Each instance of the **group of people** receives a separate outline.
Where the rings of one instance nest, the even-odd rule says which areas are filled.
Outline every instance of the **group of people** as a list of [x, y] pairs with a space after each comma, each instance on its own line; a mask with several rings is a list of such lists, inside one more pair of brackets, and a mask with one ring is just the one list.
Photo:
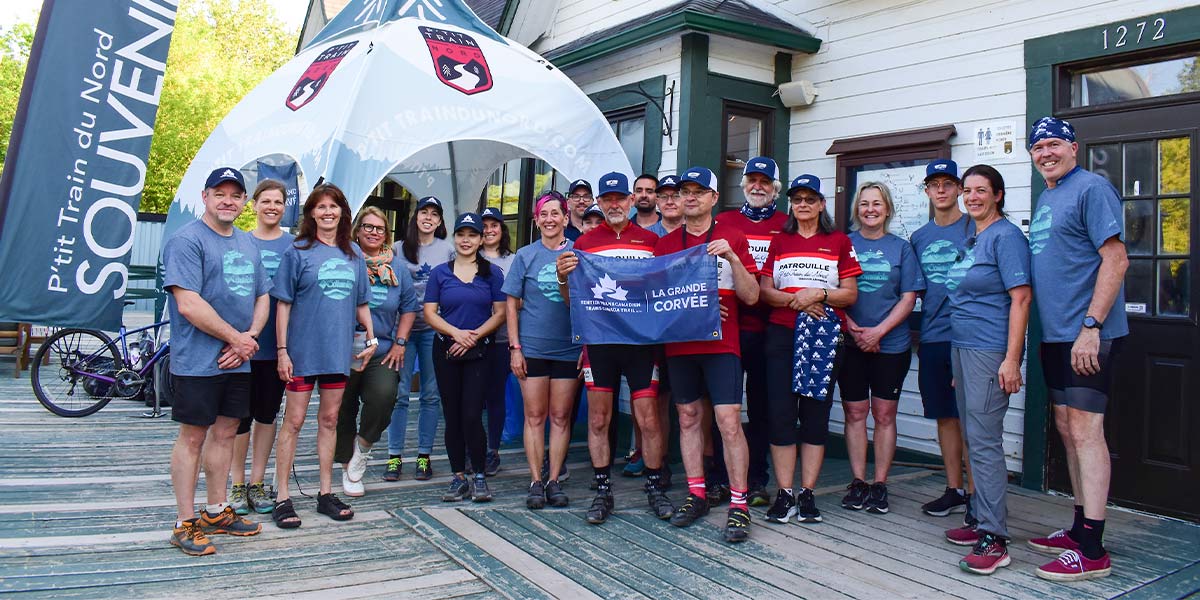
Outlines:
[[[309, 194], [295, 238], [280, 230], [284, 188], [266, 180], [252, 193], [259, 229], [248, 235], [232, 227], [247, 193], [237, 169], [216, 169], [205, 184], [203, 217], [176, 232], [163, 255], [174, 333], [175, 418], [181, 425], [171, 464], [180, 517], [170, 541], [190, 554], [212, 554], [211, 534], [254, 535], [260, 527], [239, 515], [268, 511], [281, 529], [300, 526], [287, 483], [312, 390], [320, 387], [317, 443], [320, 483], [317, 511], [339, 521], [354, 513], [332, 490], [332, 464], [341, 463], [344, 495], [361, 496], [371, 449], [388, 430], [387, 481], [400, 478], [411, 378], [420, 362], [417, 480], [433, 477], [429, 457], [441, 407], [451, 474], [443, 501], [493, 499], [486, 478], [499, 469], [499, 439], [504, 420], [504, 382], [511, 372], [522, 387], [529, 509], [568, 506], [564, 466], [581, 378], [587, 390], [587, 428], [595, 494], [585, 514], [588, 523], [603, 524], [613, 511], [614, 404], [624, 378], [628, 387], [647, 503], [653, 515], [683, 528], [728, 501], [724, 540], [734, 543], [749, 539], [752, 506], [765, 506], [768, 523], [820, 523], [814, 490], [822, 466], [835, 386], [840, 391], [852, 477], [840, 505], [845, 509], [889, 513], [888, 476], [897, 445], [897, 407], [912, 355], [911, 314], [920, 298], [919, 383], [926, 418], [935, 420], [949, 487], [921, 509], [933, 517], [965, 512], [963, 525], [945, 531], [948, 542], [973, 547], [958, 566], [985, 575], [1009, 564], [1004, 423], [1010, 395], [1020, 390], [1031, 300], [1037, 299], [1044, 335], [1039, 353], [1068, 461], [1076, 503], [1073, 525], [1028, 544], [1060, 557], [1036, 570], [1040, 577], [1064, 581], [1106, 576], [1111, 566], [1102, 542], [1109, 472], [1103, 429], [1113, 357], [1127, 331], [1121, 296], [1126, 263], [1119, 196], [1108, 181], [1077, 166], [1073, 127], [1051, 116], [1037, 121], [1028, 138], [1031, 157], [1047, 188], [1037, 202], [1045, 233], [1030, 240], [1005, 216], [1005, 180], [995, 168], [980, 163], [961, 172], [953, 160], [928, 163], [924, 185], [933, 218], [907, 240], [889, 232], [896, 210], [885, 183], [860, 183], [850, 206], [851, 234], [836, 229], [818, 176], [803, 174], [785, 182], [771, 157], [753, 157], [741, 176], [742, 207], [713, 215], [721, 200], [715, 173], [699, 165], [670, 176], [608, 174], [539, 196], [532, 210], [539, 238], [514, 252], [502, 214], [494, 208], [459, 214], [448, 232], [438, 198], [420, 199], [403, 242], [395, 246], [385, 213], [365, 207], [351, 220], [346, 196], [332, 184], [319, 185]], [[582, 252], [636, 260], [665, 255], [701, 245], [717, 264], [721, 336], [714, 340], [653, 345], [577, 343], [571, 329], [569, 284]], [[677, 505], [668, 496], [669, 404], [676, 408], [687, 494]], [[197, 516], [192, 502], [201, 455], [207, 479], [207, 504]], [[275, 486], [262, 483], [273, 441], [276, 459]], [[276, 441], [273, 421], [286, 394], [285, 417]], [[874, 446], [874, 470], [868, 484], [868, 446]], [[253, 445], [249, 485], [243, 463]], [[787, 196], [787, 211], [775, 208], [781, 191]], [[773, 473], [777, 490], [773, 499], [766, 488]]]

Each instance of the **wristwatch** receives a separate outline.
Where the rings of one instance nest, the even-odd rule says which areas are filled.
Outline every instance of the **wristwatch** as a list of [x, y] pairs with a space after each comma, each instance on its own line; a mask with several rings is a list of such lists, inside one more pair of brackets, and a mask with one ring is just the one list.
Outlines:
[[1100, 330], [1103, 326], [1103, 322], [1098, 320], [1094, 316], [1086, 315], [1083, 321], [1083, 326], [1084, 328]]
[[398, 346], [402, 347], [406, 346], [407, 342], [406, 338], [399, 337], [395, 337], [394, 344]]
[[364, 344], [367, 348], [379, 345], [378, 344], [378, 339], [375, 337], [367, 339]]

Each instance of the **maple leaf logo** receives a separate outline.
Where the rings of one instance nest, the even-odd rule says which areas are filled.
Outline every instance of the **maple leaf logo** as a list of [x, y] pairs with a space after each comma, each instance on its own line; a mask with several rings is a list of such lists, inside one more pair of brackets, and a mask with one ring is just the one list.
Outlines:
[[602, 276], [597, 285], [591, 288], [595, 299], [603, 299], [607, 293], [609, 299], [620, 301], [625, 301], [629, 292], [617, 284], [618, 283], [606, 274]]

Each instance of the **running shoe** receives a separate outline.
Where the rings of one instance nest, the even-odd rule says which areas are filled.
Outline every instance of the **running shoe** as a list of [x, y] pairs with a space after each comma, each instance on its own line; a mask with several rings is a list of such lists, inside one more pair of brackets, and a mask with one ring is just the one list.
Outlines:
[[765, 487], [760, 485], [750, 489], [748, 493], [748, 502], [749, 506], [759, 507], [760, 506], [767, 506], [771, 504], [770, 496]]
[[500, 469], [500, 458], [498, 450], [488, 450], [485, 459], [484, 474], [488, 477], [496, 475]]
[[922, 511], [928, 515], [938, 517], [944, 517], [956, 512], [964, 512], [968, 509], [967, 502], [967, 498], [964, 492], [950, 487], [947, 487], [943, 495], [922, 505]]
[[613, 511], [614, 505], [613, 495], [608, 491], [602, 492], [596, 494], [591, 505], [586, 514], [586, 519], [589, 524], [600, 524], [604, 523]]
[[545, 487], [541, 481], [535, 481], [530, 483], [526, 499], [526, 505], [528, 509], [535, 510], [544, 508], [546, 504], [546, 494]]
[[360, 497], [365, 495], [365, 487], [363, 482], [361, 479], [357, 481], [352, 480], [348, 469], [343, 470], [342, 481], [343, 492], [350, 497]]
[[797, 514], [796, 518], [798, 523], [818, 523], [822, 521], [822, 517], [820, 512], [815, 503], [815, 498], [811, 489], [802, 489], [796, 496]]
[[710, 504], [705, 498], [701, 498], [693, 494], [689, 494], [685, 499], [682, 505], [678, 507], [670, 518], [670, 523], [677, 527], [688, 527], [694, 522], [708, 513], [710, 508]]
[[356, 439], [353, 444], [354, 450], [351, 458], [347, 466], [346, 472], [350, 481], [355, 482], [361, 482], [365, 474], [370, 458], [371, 448], [363, 450]]
[[647, 481], [645, 488], [648, 503], [652, 513], [659, 519], [666, 520], [671, 518], [675, 510], [675, 508], [660, 486], [652, 485]]
[[622, 475], [628, 477], [639, 477], [643, 475], [645, 468], [645, 463], [640, 449], [634, 451], [628, 458], [625, 466], [622, 471]]
[[726, 542], [733, 543], [738, 543], [746, 541], [748, 539], [751, 520], [748, 510], [741, 508], [731, 508], [728, 513], [727, 521], [724, 533], [724, 538]]
[[1080, 544], [1070, 537], [1068, 531], [1064, 529], [1060, 529], [1045, 537], [1029, 539], [1027, 544], [1034, 549], [1040, 552], [1052, 554], [1059, 554], [1069, 550], [1079, 550]]
[[1070, 582], [1106, 577], [1111, 574], [1111, 563], [1109, 554], [1105, 552], [1099, 559], [1092, 560], [1084, 556], [1077, 550], [1072, 549], [1064, 552], [1055, 560], [1039, 567], [1035, 572], [1037, 576], [1051, 581]]
[[559, 482], [552, 480], [545, 483], [545, 491], [546, 503], [551, 507], [559, 508], [568, 506], [569, 500], [567, 494], [563, 491]]
[[388, 459], [383, 477], [383, 481], [398, 481], [401, 475], [403, 463], [401, 458], [396, 457]]
[[198, 519], [193, 518], [182, 522], [180, 527], [175, 527], [170, 538], [170, 543], [179, 548], [186, 554], [194, 556], [209, 555], [215, 553], [215, 547], [199, 526]]
[[471, 496], [471, 487], [466, 478], [460, 475], [454, 475], [442, 497], [442, 502], [458, 502]]
[[428, 480], [432, 478], [433, 474], [430, 457], [425, 456], [418, 456], [416, 463], [416, 472], [413, 479], [420, 480]]
[[486, 475], [482, 473], [475, 474], [471, 496], [472, 502], [479, 503], [492, 501], [493, 497], [486, 481]]
[[870, 492], [866, 502], [866, 511], [870, 513], [879, 514], [886, 514], [889, 512], [888, 491], [886, 484], [882, 482], [876, 482], [870, 486]]
[[200, 530], [206, 535], [226, 534], [236, 536], [252, 536], [261, 532], [261, 525], [250, 521], [235, 513], [232, 507], [227, 505], [218, 515], [210, 515], [206, 510], [202, 510], [197, 520]]
[[1007, 545], [1006, 541], [990, 533], [985, 533], [974, 546], [971, 552], [960, 561], [959, 565], [962, 570], [983, 575], [989, 575], [993, 573], [999, 568], [1007, 566], [1011, 563], [1011, 558], [1007, 552]]
[[792, 494], [785, 490], [781, 489], [777, 492], [775, 502], [767, 512], [766, 516], [766, 520], [770, 522], [783, 523], [788, 523], [790, 519], [796, 516], [797, 512], [796, 502]]
[[864, 508], [866, 503], [867, 498], [870, 494], [871, 488], [866, 482], [860, 479], [854, 479], [847, 487], [848, 492], [843, 498], [841, 502], [842, 508], [850, 510], [860, 510]]
[[270, 514], [274, 508], [275, 493], [272, 485], [260, 483], [251, 483], [248, 488], [248, 502], [255, 512], [262, 514]]
[[945, 530], [945, 536], [948, 541], [953, 544], [963, 546], [972, 546], [979, 542], [980, 535], [975, 525]]
[[248, 499], [248, 492], [246, 484], [232, 484], [229, 496], [229, 505], [233, 508], [235, 513], [239, 515], [244, 515], [249, 514], [251, 510]]

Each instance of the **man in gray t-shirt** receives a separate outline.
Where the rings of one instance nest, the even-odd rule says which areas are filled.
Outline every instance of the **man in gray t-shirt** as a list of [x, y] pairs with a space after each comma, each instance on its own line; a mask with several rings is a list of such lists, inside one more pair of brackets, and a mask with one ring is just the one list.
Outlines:
[[[240, 171], [226, 166], [210, 173], [202, 194], [204, 212], [201, 218], [180, 228], [167, 242], [163, 250], [164, 288], [169, 294], [169, 309], [172, 328], [170, 372], [176, 392], [172, 402], [172, 418], [181, 425], [171, 458], [172, 481], [179, 517], [169, 541], [188, 555], [204, 555], [216, 552], [207, 535], [222, 534], [245, 536], [258, 534], [262, 527], [236, 514], [226, 501], [226, 486], [235, 434], [240, 420], [249, 415], [250, 385], [250, 359], [258, 349], [257, 337], [268, 319], [270, 283], [250, 235], [232, 226], [246, 203], [246, 188]], [[201, 454], [205, 456], [207, 505], [197, 519], [194, 503]]]

